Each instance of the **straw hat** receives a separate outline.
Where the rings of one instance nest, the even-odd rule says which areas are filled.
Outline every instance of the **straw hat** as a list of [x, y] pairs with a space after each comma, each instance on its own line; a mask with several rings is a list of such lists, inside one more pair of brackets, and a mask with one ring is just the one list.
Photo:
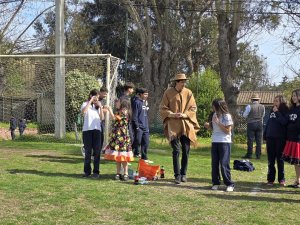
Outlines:
[[174, 78], [170, 80], [173, 81], [184, 80], [188, 80], [188, 79], [184, 73], [178, 73], [180, 74], [176, 74]]
[[258, 94], [254, 93], [253, 95], [252, 93], [251, 99], [255, 100], [259, 100], [260, 98]]

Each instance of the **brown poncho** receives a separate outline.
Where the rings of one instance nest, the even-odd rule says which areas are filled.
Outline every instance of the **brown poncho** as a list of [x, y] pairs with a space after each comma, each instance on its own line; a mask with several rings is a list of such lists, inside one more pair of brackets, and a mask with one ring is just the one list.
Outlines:
[[[161, 117], [162, 117], [164, 125], [164, 133], [167, 138], [170, 141], [177, 137], [183, 135], [187, 136], [194, 145], [196, 145], [197, 138], [196, 137], [196, 133], [199, 131], [200, 127], [197, 121], [196, 115], [196, 111], [197, 107], [192, 91], [184, 87], [180, 93], [173, 87], [166, 90], [164, 94], [159, 108]], [[187, 118], [170, 118], [169, 115], [173, 113], [183, 113], [187, 115]]]

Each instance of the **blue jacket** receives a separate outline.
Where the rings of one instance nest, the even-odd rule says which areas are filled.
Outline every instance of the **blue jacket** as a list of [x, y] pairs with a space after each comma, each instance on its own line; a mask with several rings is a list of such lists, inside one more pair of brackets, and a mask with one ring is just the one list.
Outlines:
[[300, 106], [292, 108], [289, 112], [289, 119], [287, 127], [287, 140], [289, 141], [296, 142], [300, 142]]
[[137, 129], [138, 128], [143, 130], [144, 131], [149, 131], [148, 118], [148, 109], [147, 102], [139, 98], [134, 98], [132, 102], [132, 123], [133, 129]]
[[273, 110], [270, 114], [268, 119], [266, 125], [264, 132], [264, 139], [269, 138], [286, 138], [286, 134], [287, 128], [286, 128], [288, 121], [288, 115], [282, 112], [276, 111], [278, 112], [273, 112]]

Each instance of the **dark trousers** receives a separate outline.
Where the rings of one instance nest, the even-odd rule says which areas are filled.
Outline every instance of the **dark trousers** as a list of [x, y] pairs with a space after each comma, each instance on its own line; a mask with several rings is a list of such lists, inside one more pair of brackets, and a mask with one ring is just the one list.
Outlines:
[[247, 154], [248, 156], [252, 156], [253, 150], [253, 143], [255, 139], [256, 145], [256, 153], [255, 151], [256, 157], [260, 157], [261, 153], [262, 140], [263, 126], [262, 122], [254, 122], [252, 123], [248, 123], [247, 126]]
[[16, 136], [15, 133], [15, 129], [11, 129], [11, 136], [12, 140], [14, 140]]
[[136, 131], [134, 135], [134, 141], [133, 145], [134, 155], [139, 155], [139, 152], [141, 152], [141, 159], [147, 160], [148, 159], [147, 155], [149, 143], [149, 133], [148, 131], [144, 131], [141, 129], [136, 129]]
[[285, 143], [286, 142], [284, 138], [267, 138], [266, 142], [268, 159], [268, 172], [267, 179], [270, 183], [275, 181], [276, 171], [275, 164], [275, 160], [277, 161], [278, 177], [278, 182], [285, 181], [284, 172], [284, 162], [281, 157], [284, 149]]
[[100, 154], [101, 135], [101, 131], [99, 130], [91, 130], [87, 131], [83, 131], [83, 142], [85, 151], [84, 168], [84, 172], [87, 176], [91, 174], [91, 158], [92, 154], [94, 155], [93, 168], [93, 173], [95, 174], [99, 174]]
[[[188, 161], [190, 148], [190, 140], [188, 137], [184, 136], [180, 136], [180, 138], [177, 138], [171, 141], [171, 146], [173, 150], [172, 152], [173, 160], [173, 164], [174, 174], [175, 178], [179, 176], [180, 175], [186, 175], [188, 165]], [[180, 165], [179, 160], [180, 156], [180, 150], [182, 150], [181, 164], [181, 168]]]
[[231, 144], [232, 143], [212, 143], [211, 154], [211, 159], [212, 159], [211, 163], [212, 169], [212, 181], [213, 185], [220, 185], [220, 168], [224, 184], [227, 186], [233, 186], [234, 184], [231, 179], [230, 164]]

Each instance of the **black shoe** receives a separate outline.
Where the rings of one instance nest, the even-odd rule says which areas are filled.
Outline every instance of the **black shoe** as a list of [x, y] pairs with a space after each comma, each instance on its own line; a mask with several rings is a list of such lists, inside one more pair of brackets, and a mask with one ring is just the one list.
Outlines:
[[93, 174], [92, 177], [94, 179], [99, 179], [100, 175], [98, 174]]
[[181, 176], [176, 176], [175, 179], [175, 184], [180, 184], [181, 182]]
[[187, 182], [187, 180], [186, 175], [181, 175], [181, 181], [183, 182]]
[[247, 159], [252, 159], [252, 156], [247, 154], [244, 156], [242, 156], [242, 158]]
[[123, 179], [121, 180], [125, 181], [128, 181], [129, 178], [127, 174], [125, 174], [124, 176], [123, 174]]
[[90, 177], [90, 174], [84, 174], [83, 173], [82, 178], [86, 178]]
[[295, 182], [295, 183], [287, 186], [287, 187], [296, 188], [300, 188], [300, 184], [297, 182]]

